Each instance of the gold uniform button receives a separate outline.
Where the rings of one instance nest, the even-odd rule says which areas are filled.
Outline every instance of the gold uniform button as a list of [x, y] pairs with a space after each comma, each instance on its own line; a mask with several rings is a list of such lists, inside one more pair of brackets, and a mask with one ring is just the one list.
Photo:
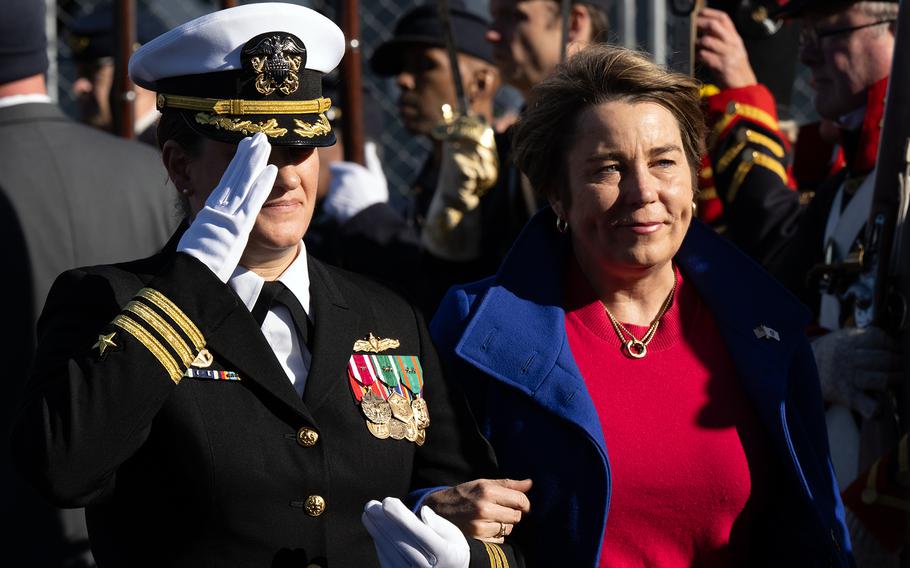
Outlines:
[[312, 447], [317, 443], [319, 436], [318, 432], [310, 428], [302, 427], [297, 431], [297, 440], [300, 445], [304, 447]]
[[313, 517], [318, 517], [325, 511], [326, 505], [324, 498], [318, 495], [311, 495], [306, 499], [305, 506], [305, 510], [307, 514]]

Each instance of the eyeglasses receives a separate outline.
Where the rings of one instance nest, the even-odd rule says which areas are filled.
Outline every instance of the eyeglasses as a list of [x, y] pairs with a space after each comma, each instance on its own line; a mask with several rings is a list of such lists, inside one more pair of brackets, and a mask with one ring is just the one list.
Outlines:
[[803, 26], [800, 31], [799, 38], [799, 42], [800, 46], [804, 47], [808, 46], [815, 47], [819, 46], [821, 41], [825, 38], [840, 35], [848, 34], [862, 29], [880, 25], [893, 23], [897, 20], [891, 19], [886, 20], [882, 20], [855, 26], [825, 30], [819, 30], [812, 26]]

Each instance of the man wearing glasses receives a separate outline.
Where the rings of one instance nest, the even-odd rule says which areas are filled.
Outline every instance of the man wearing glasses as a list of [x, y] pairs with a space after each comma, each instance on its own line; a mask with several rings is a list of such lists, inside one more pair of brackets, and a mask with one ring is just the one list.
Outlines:
[[[708, 141], [717, 193], [723, 199], [729, 237], [760, 262], [816, 312], [818, 328], [813, 347], [826, 403], [831, 452], [841, 491], [848, 487], [878, 456], [859, 459], [860, 425], [883, 414], [885, 393], [900, 380], [894, 344], [880, 328], [855, 326], [854, 302], [863, 300], [863, 291], [856, 272], [831, 268], [859, 263], [865, 226], [872, 201], [874, 171], [895, 42], [898, 1], [791, 0], [771, 14], [773, 18], [798, 19], [801, 25], [799, 59], [810, 71], [816, 109], [821, 118], [835, 125], [845, 165], [818, 186], [811, 202], [802, 204], [792, 182], [792, 155], [778, 128], [773, 97], [756, 82], [731, 23], [707, 9], [699, 18], [699, 58], [722, 83], [736, 85], [724, 91], [725, 103], [708, 118], [715, 125]], [[847, 512], [859, 565], [891, 566], [886, 553], [879, 548], [862, 523]]]

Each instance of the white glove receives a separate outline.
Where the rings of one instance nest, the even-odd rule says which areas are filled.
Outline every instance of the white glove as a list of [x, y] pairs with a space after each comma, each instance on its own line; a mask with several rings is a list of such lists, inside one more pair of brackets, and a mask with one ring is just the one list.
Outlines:
[[857, 411], [865, 418], [870, 418], [876, 413], [879, 403], [876, 399], [877, 394], [886, 392], [888, 386], [900, 380], [900, 366], [893, 339], [883, 330], [875, 327], [862, 328], [846, 328], [830, 332], [814, 341], [812, 345], [819, 374], [823, 398], [829, 402], [841, 404]]
[[329, 190], [323, 203], [323, 212], [340, 223], [344, 223], [361, 211], [374, 204], [387, 202], [389, 198], [388, 187], [374, 143], [368, 142], [365, 146], [365, 155], [366, 167], [353, 162], [337, 161], [329, 164], [331, 175]]
[[263, 204], [271, 193], [278, 171], [276, 166], [267, 164], [271, 149], [266, 136], [258, 132], [255, 136], [244, 138], [238, 145], [235, 155], [226, 169], [219, 183], [206, 200], [206, 205], [197, 215], [178, 243], [177, 251], [187, 253], [204, 263], [221, 281], [226, 283], [236, 268], [244, 251], [252, 228]]
[[412, 512], [397, 498], [387, 497], [380, 503], [374, 500], [367, 503], [362, 516], [362, 522], [372, 536], [382, 568], [468, 568], [470, 560], [470, 549], [466, 538], [456, 526], [438, 515], [427, 506], [421, 507], [421, 519]]

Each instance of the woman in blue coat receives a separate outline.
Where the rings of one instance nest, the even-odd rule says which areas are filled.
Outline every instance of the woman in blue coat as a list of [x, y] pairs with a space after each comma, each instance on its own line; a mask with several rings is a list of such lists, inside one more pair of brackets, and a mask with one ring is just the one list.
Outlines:
[[530, 566], [849, 566], [853, 563], [840, 500], [831, 469], [816, 369], [804, 330], [810, 316], [800, 303], [737, 249], [693, 219], [695, 178], [704, 134], [696, 82], [662, 69], [635, 52], [599, 45], [578, 53], [535, 89], [515, 135], [515, 162], [552, 205], [530, 221], [496, 276], [449, 292], [430, 328], [451, 374], [464, 385], [481, 429], [495, 449], [502, 475], [517, 479], [531, 478], [530, 511], [515, 525], [510, 517], [486, 520], [505, 524], [504, 532], [522, 547]]

